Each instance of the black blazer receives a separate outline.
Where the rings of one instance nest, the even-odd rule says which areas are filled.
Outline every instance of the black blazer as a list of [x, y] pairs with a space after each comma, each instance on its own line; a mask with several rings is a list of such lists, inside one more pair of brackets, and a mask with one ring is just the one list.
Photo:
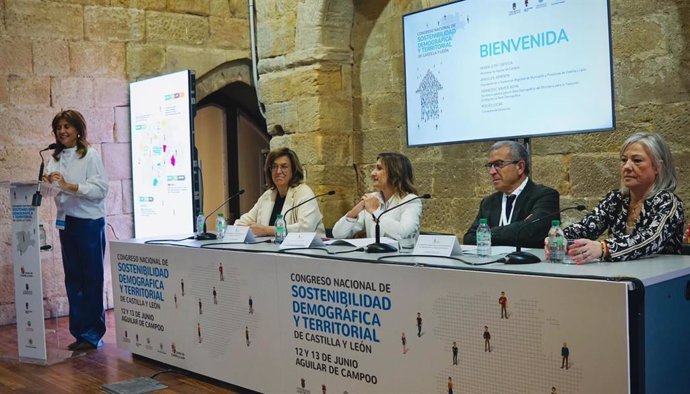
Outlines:
[[[535, 248], [543, 248], [545, 239], [551, 226], [551, 220], [560, 220], [559, 203], [559, 193], [554, 189], [534, 183], [530, 178], [525, 187], [516, 199], [511, 224], [499, 227], [502, 205], [502, 192], [496, 192], [486, 197], [481, 201], [479, 211], [474, 222], [463, 238], [463, 244], [476, 245], [476, 232], [480, 218], [487, 218], [492, 234], [492, 245], [501, 246], [516, 246], [516, 239], [520, 246]], [[532, 223], [528, 222], [539, 219]]]

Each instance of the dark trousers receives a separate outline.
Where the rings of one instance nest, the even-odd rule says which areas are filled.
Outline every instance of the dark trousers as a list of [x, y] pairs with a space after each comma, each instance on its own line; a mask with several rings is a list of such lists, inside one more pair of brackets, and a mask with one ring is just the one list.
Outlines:
[[103, 288], [104, 276], [103, 263], [106, 244], [105, 235], [105, 218], [95, 219], [83, 219], [67, 216], [65, 220], [65, 229], [60, 231], [60, 238], [65, 278], [65, 285], [69, 303], [69, 323], [70, 333], [79, 341], [87, 341], [95, 346], [99, 345], [100, 340], [106, 331], [103, 301]]

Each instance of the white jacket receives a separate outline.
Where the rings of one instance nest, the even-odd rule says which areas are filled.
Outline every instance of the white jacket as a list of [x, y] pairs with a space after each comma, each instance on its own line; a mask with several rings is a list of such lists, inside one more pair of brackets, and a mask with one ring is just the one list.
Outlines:
[[[295, 232], [316, 232], [320, 236], [325, 236], [325, 229], [323, 223], [323, 218], [316, 199], [315, 199], [291, 211], [285, 219], [287, 227], [288, 233]], [[235, 221], [235, 225], [249, 226], [253, 224], [269, 225], [270, 217], [274, 207], [277, 194], [277, 189], [269, 189], [261, 195], [253, 208]], [[286, 211], [306, 200], [315, 196], [311, 188], [303, 183], [295, 187], [290, 187], [287, 192], [281, 213], [285, 214]]]
[[[380, 219], [380, 226], [381, 236], [397, 239], [401, 238], [401, 235], [406, 235], [419, 230], [422, 210], [422, 205], [421, 200], [417, 200], [393, 210], [383, 215]], [[366, 228], [367, 238], [375, 237], [375, 225], [372, 214], [363, 209], [356, 219], [348, 218], [346, 215], [340, 218], [333, 228], [333, 234], [334, 238], [351, 238], [362, 229]], [[376, 192], [371, 194], [376, 196], [379, 200], [381, 204], [378, 210], [373, 213], [377, 217], [383, 212], [412, 199], [418, 197], [411, 193], [401, 198], [398, 194], [394, 195], [384, 205], [381, 193]]]

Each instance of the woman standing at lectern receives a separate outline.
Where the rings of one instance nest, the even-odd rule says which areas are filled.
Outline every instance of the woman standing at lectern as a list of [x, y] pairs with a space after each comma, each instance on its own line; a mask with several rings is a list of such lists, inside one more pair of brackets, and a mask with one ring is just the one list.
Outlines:
[[59, 191], [55, 198], [57, 213], [56, 223], [58, 228], [62, 252], [66, 291], [69, 303], [69, 319], [70, 333], [76, 340], [67, 347], [71, 350], [83, 350], [94, 349], [103, 344], [101, 339], [106, 330], [103, 302], [103, 287], [104, 277], [103, 262], [106, 243], [105, 234], [105, 199], [108, 192], [108, 181], [100, 155], [88, 142], [86, 123], [82, 114], [74, 110], [67, 110], [57, 113], [52, 122], [52, 130], [58, 146], [47, 166], [47, 174], [43, 179], [56, 186]]
[[[610, 261], [631, 260], [655, 254], [680, 254], [683, 233], [684, 213], [683, 202], [674, 194], [677, 184], [677, 178], [672, 156], [669, 147], [661, 135], [654, 133], [639, 132], [632, 135], [624, 143], [620, 151], [621, 167], [621, 188], [608, 193], [595, 209], [580, 221], [564, 229], [565, 237], [575, 241], [568, 251], [574, 262], [580, 264], [599, 259]], [[608, 238], [600, 241], [595, 239], [608, 230]], [[548, 254], [548, 238], [546, 249]]]
[[[333, 232], [334, 238], [351, 238], [357, 233], [365, 229], [368, 237], [375, 237], [375, 223], [371, 214], [379, 217], [383, 212], [417, 197], [417, 191], [413, 183], [414, 179], [411, 161], [405, 155], [398, 153], [379, 153], [375, 167], [371, 173], [373, 185], [377, 192], [364, 194], [353, 208], [334, 225]], [[422, 204], [419, 199], [383, 215], [380, 220], [380, 227], [381, 235], [395, 239], [407, 236], [419, 230]]]
[[[278, 214], [282, 214], [301, 203], [315, 196], [311, 188], [303, 183], [304, 171], [296, 153], [288, 148], [277, 148], [268, 154], [264, 167], [264, 171], [268, 185], [268, 190], [262, 194], [252, 209], [235, 221], [235, 225], [249, 226], [254, 236], [275, 236], [275, 221]], [[322, 220], [322, 215], [315, 199], [290, 211], [285, 220], [288, 233], [295, 232], [315, 232], [320, 236], [325, 236], [325, 230]]]

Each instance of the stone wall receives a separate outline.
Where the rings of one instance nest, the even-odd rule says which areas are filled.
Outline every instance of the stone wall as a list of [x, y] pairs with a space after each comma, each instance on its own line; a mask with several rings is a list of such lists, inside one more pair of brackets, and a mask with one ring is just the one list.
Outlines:
[[265, 105], [268, 130], [272, 134], [271, 147], [288, 146], [296, 151], [305, 167], [307, 183], [318, 193], [335, 190], [337, 195], [321, 200], [321, 207], [326, 225], [330, 228], [352, 202], [352, 186], [355, 182], [355, 175], [352, 170], [353, 159], [353, 53], [350, 40], [354, 7], [351, 1], [326, 1], [322, 0], [294, 1], [278, 1], [258, 1], [257, 6], [257, 35], [259, 83], [259, 97]]
[[[40, 163], [37, 152], [53, 141], [50, 125], [53, 116], [62, 109], [75, 108], [86, 116], [90, 143], [101, 152], [110, 182], [107, 204], [108, 239], [133, 237], [132, 216], [128, 92], [128, 82], [183, 69], [192, 69], [200, 79], [216, 71], [224, 72], [222, 65], [249, 58], [248, 4], [244, 0], [76, 0], [68, 1], [0, 0], [0, 124], [4, 125], [0, 137], [0, 180], [29, 180], [35, 178]], [[60, 249], [53, 223], [55, 211], [52, 199], [45, 198], [39, 213], [49, 229], [48, 238], [55, 248], [42, 254], [46, 308], [50, 314], [65, 314], [67, 302], [64, 291]], [[8, 192], [0, 197], [0, 324], [14, 321], [14, 288], [10, 244], [10, 209]], [[107, 303], [112, 306], [112, 294], [108, 278]], [[108, 260], [105, 277], [110, 277]]]
[[[532, 138], [533, 178], [537, 181], [557, 188], [561, 194], [561, 206], [583, 203], [591, 208], [609, 190], [620, 185], [618, 151], [625, 138], [635, 131], [654, 131], [663, 134], [671, 145], [681, 180], [677, 194], [690, 203], [690, 164], [687, 159], [690, 149], [690, 2], [679, 0], [658, 0], [641, 3], [627, 0], [611, 0], [617, 131], [573, 136]], [[354, 49], [353, 80], [354, 127], [353, 134], [360, 145], [353, 157], [361, 171], [359, 179], [366, 179], [370, 165], [378, 152], [388, 150], [405, 152], [413, 161], [418, 177], [417, 182], [421, 191], [431, 193], [434, 199], [425, 203], [422, 226], [424, 230], [463, 234], [474, 218], [481, 198], [493, 190], [482, 164], [486, 161], [486, 151], [491, 143], [474, 143], [435, 147], [406, 148], [401, 15], [446, 2], [442, 1], [356, 1], [351, 45]]]
[[[340, 193], [323, 204], [326, 226], [330, 228], [364, 191], [370, 190], [369, 173], [377, 153], [383, 151], [402, 151], [411, 158], [416, 170], [419, 190], [433, 194], [434, 199], [424, 203], [423, 230], [463, 234], [473, 219], [481, 198], [493, 190], [483, 166], [489, 142], [418, 148], [406, 148], [401, 15], [446, 2], [442, 1], [400, 1], [394, 0], [346, 1], [313, 0], [268, 2], [259, 7], [260, 94], [267, 108], [268, 122], [274, 129], [273, 145], [291, 145], [309, 165], [312, 176], [308, 182], [319, 189], [335, 188]], [[690, 145], [690, 4], [681, 0], [653, 0], [642, 4], [628, 0], [611, 0], [617, 127], [616, 131], [573, 136], [532, 138], [534, 180], [557, 188], [561, 192], [562, 207], [581, 202], [592, 208], [608, 189], [617, 187], [619, 180], [618, 149], [625, 138], [635, 131], [655, 131], [664, 135], [671, 144], [681, 178], [678, 194], [687, 201]]]
[[[269, 130], [274, 136], [272, 146], [288, 145], [294, 148], [307, 165], [309, 183], [320, 191], [335, 189], [339, 195], [322, 202], [326, 225], [330, 228], [363, 192], [370, 190], [369, 173], [377, 153], [383, 151], [402, 151], [414, 161], [419, 189], [432, 194], [434, 199], [425, 203], [423, 230], [462, 234], [473, 219], [481, 197], [493, 191], [483, 166], [490, 143], [472, 143], [437, 147], [407, 148], [405, 133], [402, 33], [401, 15], [446, 2], [442, 1], [340, 1], [332, 0], [286, 1], [258, 3], [259, 94], [266, 107]], [[614, 74], [618, 126], [616, 131], [584, 135], [533, 139], [533, 177], [538, 182], [554, 186], [561, 192], [563, 206], [583, 202], [591, 207], [605, 192], [619, 184], [617, 150], [622, 141], [635, 130], [657, 131], [665, 135], [672, 145], [680, 174], [688, 174], [688, 125], [690, 49], [688, 45], [690, 17], [689, 5], [680, 0], [660, 0], [648, 2], [643, 6], [628, 0], [611, 0], [614, 49]], [[687, 180], [682, 180], [679, 194], [688, 200]]]

